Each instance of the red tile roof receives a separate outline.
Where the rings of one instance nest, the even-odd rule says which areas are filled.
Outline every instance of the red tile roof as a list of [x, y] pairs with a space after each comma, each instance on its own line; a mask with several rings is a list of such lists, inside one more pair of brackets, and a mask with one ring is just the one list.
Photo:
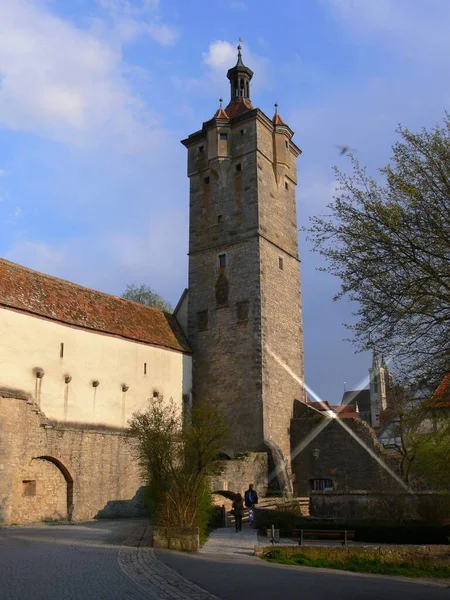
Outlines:
[[214, 116], [214, 118], [218, 119], [222, 118], [223, 119], [229, 119], [229, 117], [227, 113], [223, 108], [219, 108], [216, 112]]
[[0, 306], [18, 310], [66, 324], [89, 330], [122, 337], [127, 339], [184, 352], [191, 352], [188, 344], [175, 317], [166, 312], [91, 289], [35, 271], [0, 258]]
[[430, 400], [430, 408], [450, 408], [450, 372], [445, 374], [441, 382], [436, 390]]
[[360, 419], [360, 415], [356, 404], [351, 404], [347, 405], [335, 405], [331, 406], [332, 410], [337, 414], [339, 418], [353, 418]]
[[317, 410], [323, 410], [328, 411], [326, 410], [331, 410], [331, 408], [327, 401], [309, 401], [308, 403], [309, 405]]
[[360, 417], [356, 405], [330, 405], [328, 401], [324, 400], [322, 401], [309, 401], [308, 405], [314, 408], [319, 411], [326, 412], [335, 412], [339, 419], [348, 418], [354, 418], [359, 419]]
[[254, 108], [250, 101], [248, 99], [240, 97], [235, 99], [231, 101], [226, 108], [226, 113], [231, 120], [244, 112], [245, 112]]
[[285, 125], [285, 124], [278, 112], [276, 112], [273, 117], [272, 120], [275, 125]]

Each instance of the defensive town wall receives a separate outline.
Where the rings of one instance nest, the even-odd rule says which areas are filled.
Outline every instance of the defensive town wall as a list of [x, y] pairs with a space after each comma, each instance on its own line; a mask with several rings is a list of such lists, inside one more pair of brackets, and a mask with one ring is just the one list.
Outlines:
[[450, 500], [446, 493], [427, 491], [411, 492], [399, 489], [398, 490], [338, 492], [312, 492], [310, 499], [310, 513], [313, 517], [340, 520], [367, 520], [389, 522], [426, 521], [435, 523], [442, 522], [448, 522], [450, 517]]
[[[18, 390], [0, 388], [0, 525], [71, 519], [76, 521], [97, 518], [135, 517], [147, 515], [142, 496], [143, 488], [133, 440], [127, 437], [124, 429], [96, 425], [51, 421], [45, 416], [31, 397]], [[243, 491], [253, 482], [260, 495], [264, 494], [267, 487], [267, 453], [250, 453], [225, 462], [225, 471], [211, 481], [212, 491]]]
[[62, 519], [84, 520], [96, 517], [139, 516], [145, 514], [139, 491], [142, 483], [133, 450], [133, 442], [125, 436], [124, 430], [85, 424], [50, 422], [29, 396], [0, 388], [0, 525]]

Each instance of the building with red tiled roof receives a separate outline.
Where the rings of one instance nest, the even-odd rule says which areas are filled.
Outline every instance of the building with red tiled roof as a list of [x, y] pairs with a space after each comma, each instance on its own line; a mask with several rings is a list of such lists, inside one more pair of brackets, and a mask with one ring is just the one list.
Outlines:
[[38, 272], [0, 258], [0, 307], [7, 308], [75, 327], [169, 349], [182, 352], [191, 352], [188, 343], [176, 319], [173, 315], [155, 308], [149, 307]]
[[175, 316], [153, 307], [149, 307], [38, 272], [0, 258], [0, 362], [2, 369], [0, 376], [0, 390], [20, 389], [23, 394], [34, 399], [47, 418], [63, 422], [73, 421], [108, 426], [123, 427], [136, 409], [145, 407], [149, 398], [156, 394], [171, 398], [181, 407], [183, 395], [189, 397], [191, 390], [191, 351], [184, 334]]

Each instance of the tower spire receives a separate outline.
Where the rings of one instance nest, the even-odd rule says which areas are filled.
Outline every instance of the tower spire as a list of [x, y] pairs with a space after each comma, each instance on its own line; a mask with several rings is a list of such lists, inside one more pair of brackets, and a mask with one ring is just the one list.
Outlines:
[[231, 91], [231, 97], [230, 102], [240, 99], [250, 100], [250, 81], [253, 76], [253, 72], [248, 67], [244, 65], [241, 52], [242, 47], [239, 43], [237, 47], [238, 52], [236, 65], [227, 71], [227, 77], [230, 81]]

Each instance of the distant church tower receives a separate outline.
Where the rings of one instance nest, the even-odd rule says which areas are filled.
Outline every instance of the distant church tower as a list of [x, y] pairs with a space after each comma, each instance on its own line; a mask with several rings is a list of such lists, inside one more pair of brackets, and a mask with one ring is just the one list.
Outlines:
[[379, 428], [381, 424], [380, 421], [380, 416], [384, 410], [388, 407], [388, 394], [392, 384], [392, 377], [384, 360], [380, 363], [377, 355], [375, 351], [373, 354], [372, 366], [369, 370], [370, 384], [370, 397], [371, 423], [372, 427]]
[[253, 107], [250, 100], [250, 83], [254, 73], [243, 64], [239, 46], [237, 64], [226, 73], [231, 85], [231, 98], [226, 108], [220, 107], [212, 118], [182, 142], [188, 150], [188, 175], [190, 179], [190, 207], [188, 337], [193, 350], [193, 399], [208, 398], [219, 406], [230, 423], [232, 435], [228, 453], [269, 451], [277, 467], [289, 478], [290, 454], [289, 426], [295, 399], [305, 401], [301, 296], [295, 192], [297, 180], [296, 159], [302, 151], [292, 142], [293, 132], [276, 112], [271, 120], [259, 109]]

